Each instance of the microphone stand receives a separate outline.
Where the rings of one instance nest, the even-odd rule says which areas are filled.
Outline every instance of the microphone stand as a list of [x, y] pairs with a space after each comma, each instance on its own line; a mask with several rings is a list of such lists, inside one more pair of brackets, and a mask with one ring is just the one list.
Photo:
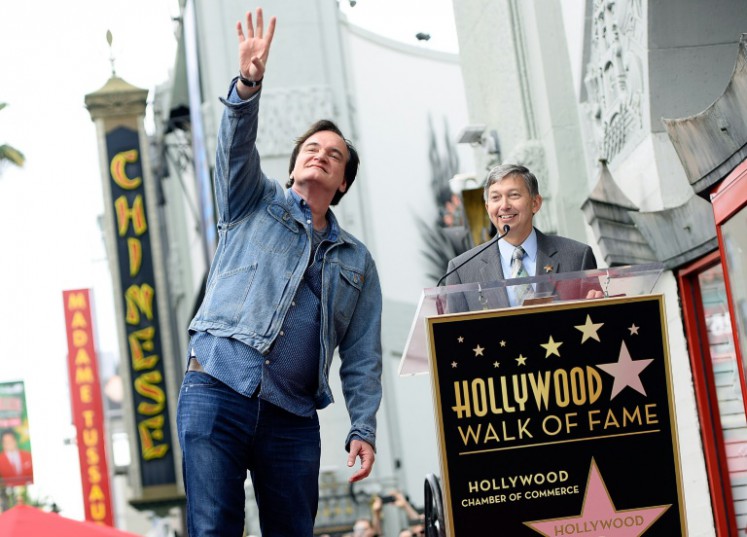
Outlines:
[[[444, 274], [437, 283], [436, 287], [439, 287], [447, 277], [456, 271], [468, 262], [475, 258], [478, 255], [505, 237], [510, 232], [510, 226], [506, 224], [503, 227], [503, 234], [498, 236], [493, 240], [489, 241], [481, 248], [455, 267]], [[437, 313], [440, 315], [446, 312], [440, 296], [436, 298]], [[480, 295], [482, 292], [478, 281], [478, 285], [480, 289]]]
[[481, 253], [489, 247], [505, 237], [510, 231], [510, 226], [506, 224], [502, 227], [504, 232], [502, 235], [498, 235], [495, 239], [490, 241], [482, 248], [466, 259], [458, 265], [444, 274], [437, 283], [436, 287], [439, 287], [444, 280], [450, 275]]

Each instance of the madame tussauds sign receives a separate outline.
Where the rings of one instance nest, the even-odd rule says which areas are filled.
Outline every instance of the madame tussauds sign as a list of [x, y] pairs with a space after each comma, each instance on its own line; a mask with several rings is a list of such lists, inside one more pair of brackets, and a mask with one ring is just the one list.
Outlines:
[[504, 534], [514, 537], [539, 535], [596, 537], [668, 536], [685, 534], [684, 513], [662, 296], [587, 301], [430, 318], [431, 370], [436, 400], [447, 523], [453, 536], [476, 534], [496, 523]]

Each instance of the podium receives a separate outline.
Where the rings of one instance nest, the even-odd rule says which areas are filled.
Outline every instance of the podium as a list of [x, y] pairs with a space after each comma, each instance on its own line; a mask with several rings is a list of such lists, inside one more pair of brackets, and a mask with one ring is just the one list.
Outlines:
[[[423, 290], [399, 368], [400, 376], [430, 373], [436, 421], [441, 478], [430, 475], [426, 481], [426, 535], [457, 537], [485, 534], [514, 537], [544, 535], [624, 536], [687, 535], [663, 295], [650, 294], [664, 269], [660, 263], [431, 288]], [[512, 305], [517, 287], [532, 284], [533, 294], [519, 306]]]

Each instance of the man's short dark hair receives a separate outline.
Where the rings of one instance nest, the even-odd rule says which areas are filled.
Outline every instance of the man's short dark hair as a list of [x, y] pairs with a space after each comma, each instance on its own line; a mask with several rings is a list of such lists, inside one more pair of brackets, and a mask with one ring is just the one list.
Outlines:
[[[292, 174], [300, 150], [305, 141], [313, 135], [319, 132], [326, 131], [330, 131], [336, 134], [342, 138], [347, 147], [349, 156], [345, 166], [344, 177], [347, 187], [345, 192], [336, 191], [330, 205], [337, 205], [342, 197], [350, 188], [356, 177], [360, 160], [357, 151], [350, 140], [345, 138], [336, 124], [329, 120], [320, 120], [310, 126], [308, 130], [295, 140], [295, 144], [290, 158], [289, 169], [289, 174]], [[289, 189], [293, 184], [295, 180], [291, 177], [287, 182], [285, 186]]]
[[486, 178], [484, 189], [484, 200], [487, 201], [490, 187], [494, 184], [500, 182], [505, 178], [511, 176], [518, 176], [524, 181], [531, 196], [533, 198], [539, 195], [539, 188], [538, 181], [535, 175], [524, 166], [512, 164], [503, 164], [494, 167], [489, 172]]
[[14, 429], [8, 428], [0, 430], [0, 439], [3, 438], [8, 435], [12, 436], [18, 443], [19, 439], [19, 435]]

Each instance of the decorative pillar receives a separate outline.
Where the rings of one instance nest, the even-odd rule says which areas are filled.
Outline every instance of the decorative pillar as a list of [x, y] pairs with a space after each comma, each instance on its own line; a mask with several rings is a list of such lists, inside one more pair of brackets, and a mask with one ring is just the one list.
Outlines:
[[183, 504], [184, 498], [180, 469], [181, 465], [175, 421], [176, 399], [181, 378], [176, 370], [168, 293], [165, 251], [159, 212], [158, 191], [149, 161], [147, 137], [144, 128], [147, 90], [136, 88], [114, 74], [101, 89], [85, 96], [85, 103], [96, 126], [105, 206], [105, 239], [113, 282], [120, 354], [120, 370], [124, 386], [124, 410], [131, 450], [130, 482], [132, 497], [128, 500], [135, 508], [151, 510]]

